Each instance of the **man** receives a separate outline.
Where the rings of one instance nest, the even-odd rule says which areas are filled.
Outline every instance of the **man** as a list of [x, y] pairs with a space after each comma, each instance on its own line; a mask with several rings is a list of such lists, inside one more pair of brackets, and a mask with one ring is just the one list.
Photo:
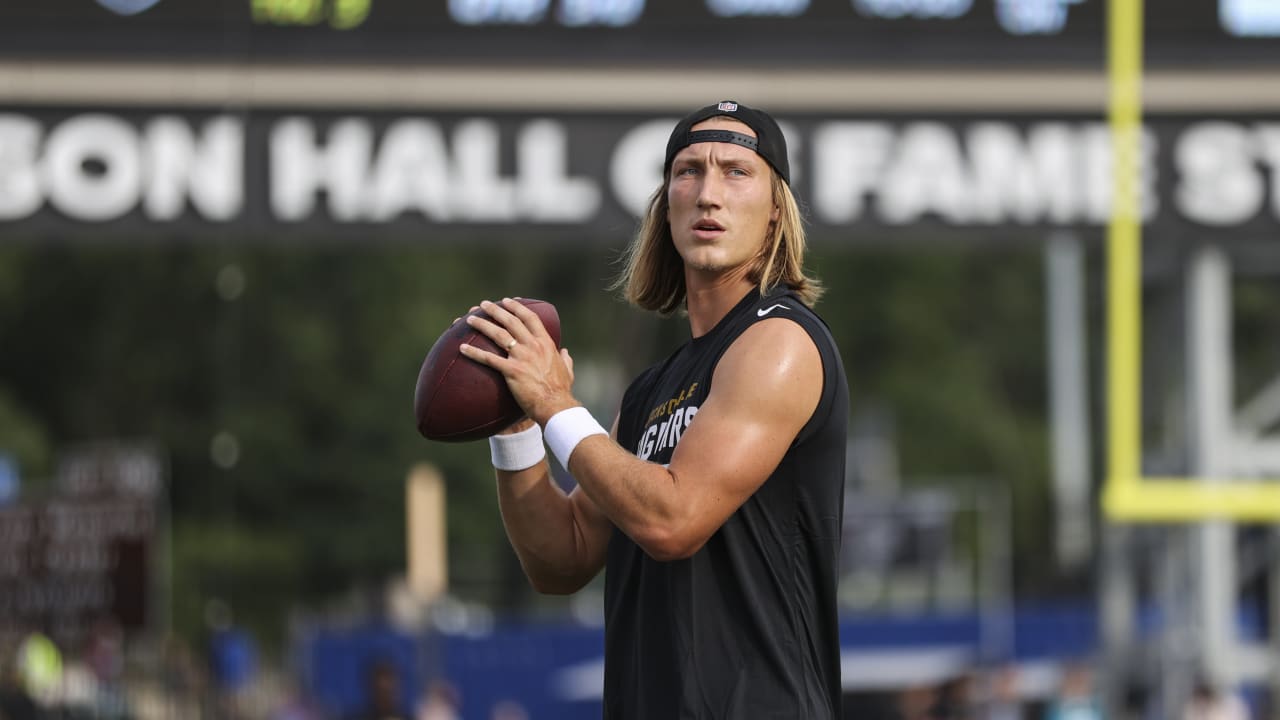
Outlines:
[[1103, 710], [1095, 691], [1092, 669], [1085, 663], [1074, 663], [1065, 668], [1057, 696], [1049, 706], [1045, 714], [1049, 720], [1102, 720]]
[[351, 716], [351, 720], [408, 720], [410, 714], [402, 707], [401, 696], [401, 679], [400, 672], [395, 662], [388, 658], [382, 657], [376, 659], [366, 668], [364, 682], [364, 696], [362, 706], [356, 713]]
[[[842, 507], [848, 392], [839, 353], [824, 324], [808, 309], [821, 290], [803, 271], [804, 233], [791, 190], [785, 140], [775, 121], [763, 112], [729, 101], [698, 109], [677, 124], [667, 145], [663, 183], [653, 197], [619, 284], [632, 304], [665, 314], [684, 308], [693, 337], [666, 360], [646, 370], [628, 387], [612, 432], [608, 434], [571, 395], [572, 365], [568, 352], [556, 350], [536, 315], [515, 301], [481, 304], [491, 321], [471, 316], [467, 321], [507, 351], [506, 356], [464, 346], [465, 356], [500, 371], [529, 419], [490, 439], [503, 522], [532, 586], [545, 593], [573, 593], [606, 567], [605, 717], [611, 720], [687, 718], [824, 719], [840, 717], [839, 645], [835, 594]], [[550, 479], [541, 427], [548, 444], [579, 485], [566, 495]]]
[[1249, 708], [1238, 695], [1217, 684], [1206, 675], [1201, 675], [1196, 680], [1192, 693], [1182, 713], [1183, 720], [1249, 720]]

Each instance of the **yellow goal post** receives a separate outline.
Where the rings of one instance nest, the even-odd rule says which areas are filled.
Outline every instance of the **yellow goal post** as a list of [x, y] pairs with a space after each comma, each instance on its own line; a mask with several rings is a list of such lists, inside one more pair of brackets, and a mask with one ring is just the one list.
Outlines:
[[1137, 161], [1142, 132], [1143, 0], [1108, 0], [1107, 57], [1109, 91], [1108, 118], [1113, 150], [1113, 205], [1106, 238], [1107, 364], [1106, 407], [1108, 446], [1103, 508], [1109, 518], [1116, 521], [1185, 522], [1212, 519], [1264, 522], [1280, 522], [1280, 480], [1183, 477], [1143, 477], [1141, 465], [1142, 448], [1141, 415], [1142, 291], [1141, 269], [1142, 235]]

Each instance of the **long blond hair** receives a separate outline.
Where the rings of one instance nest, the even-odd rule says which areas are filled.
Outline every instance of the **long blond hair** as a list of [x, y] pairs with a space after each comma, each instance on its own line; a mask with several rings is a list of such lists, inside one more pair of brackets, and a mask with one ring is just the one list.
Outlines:
[[[686, 291], [683, 261], [675, 248], [668, 220], [668, 198], [669, 180], [668, 176], [650, 199], [647, 211], [636, 235], [623, 256], [624, 268], [610, 289], [621, 291], [624, 298], [633, 305], [665, 315], [675, 312], [685, 301]], [[824, 291], [819, 280], [805, 274], [803, 267], [806, 239], [800, 210], [788, 184], [771, 169], [772, 199], [779, 212], [778, 220], [770, 225], [770, 232], [748, 271], [748, 277], [763, 294], [781, 285], [788, 287], [807, 305], [813, 306]]]

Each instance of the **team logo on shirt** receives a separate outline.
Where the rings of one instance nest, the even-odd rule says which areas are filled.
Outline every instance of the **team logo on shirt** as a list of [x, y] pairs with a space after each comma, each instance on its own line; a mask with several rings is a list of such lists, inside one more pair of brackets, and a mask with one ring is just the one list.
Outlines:
[[647, 421], [647, 426], [641, 436], [634, 453], [641, 459], [645, 460], [675, 447], [683, 433], [689, 426], [698, 410], [698, 406], [689, 403], [699, 385], [695, 382], [675, 396], [653, 408]]

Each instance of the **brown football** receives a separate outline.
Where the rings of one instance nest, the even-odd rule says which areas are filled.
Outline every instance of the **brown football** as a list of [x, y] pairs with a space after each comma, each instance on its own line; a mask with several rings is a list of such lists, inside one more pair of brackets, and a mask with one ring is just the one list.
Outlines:
[[[512, 424], [524, 414], [507, 387], [506, 381], [497, 371], [466, 358], [458, 350], [465, 343], [501, 355], [506, 354], [488, 338], [470, 327], [463, 318], [452, 324], [434, 343], [421, 366], [415, 390], [414, 409], [419, 432], [428, 439], [450, 442], [459, 442], [485, 438]], [[518, 300], [537, 314], [556, 346], [560, 346], [560, 325], [557, 311], [553, 304], [540, 300], [524, 298]], [[468, 313], [488, 317], [481, 310]]]

